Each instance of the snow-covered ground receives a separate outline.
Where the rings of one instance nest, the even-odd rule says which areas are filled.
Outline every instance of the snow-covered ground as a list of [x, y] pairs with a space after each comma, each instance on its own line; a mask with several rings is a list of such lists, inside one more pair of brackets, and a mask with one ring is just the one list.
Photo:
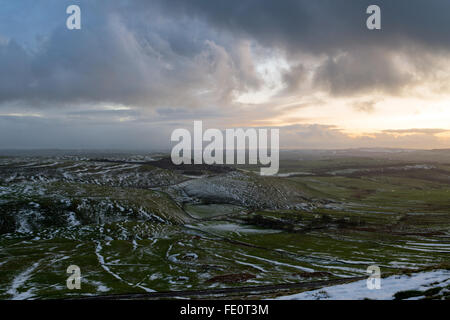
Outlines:
[[39, 261], [33, 264], [33, 265], [22, 272], [14, 278], [11, 286], [7, 292], [6, 293], [10, 295], [11, 295], [11, 299], [16, 300], [22, 300], [30, 298], [33, 296], [32, 291], [33, 293], [33, 289], [32, 287], [26, 291], [20, 292], [19, 293], [18, 289], [25, 285], [26, 282], [28, 281], [39, 265]]
[[388, 300], [393, 299], [395, 293], [403, 291], [416, 290], [423, 291], [435, 287], [444, 287], [450, 284], [450, 270], [438, 270], [434, 271], [417, 273], [410, 276], [406, 275], [396, 275], [381, 279], [381, 288], [369, 290], [367, 286], [367, 279], [345, 284], [326, 287], [319, 289], [286, 296], [278, 297], [277, 300], [358, 300], [365, 299]]

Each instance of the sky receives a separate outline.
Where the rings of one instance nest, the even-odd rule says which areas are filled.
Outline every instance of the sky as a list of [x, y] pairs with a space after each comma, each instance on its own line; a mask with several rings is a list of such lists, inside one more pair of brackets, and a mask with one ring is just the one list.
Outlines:
[[[205, 128], [237, 128], [242, 127], [279, 128], [281, 148], [330, 149], [368, 147], [397, 148], [450, 148], [450, 0], [319, 0], [315, 1], [295, 0], [188, 0], [0, 0], [0, 148], [39, 148], [162, 149], [170, 147], [170, 133], [177, 128], [192, 129], [194, 120], [202, 120]], [[81, 8], [81, 30], [68, 30], [66, 8], [74, 3]], [[381, 8], [381, 30], [368, 30], [366, 8], [374, 3]]]

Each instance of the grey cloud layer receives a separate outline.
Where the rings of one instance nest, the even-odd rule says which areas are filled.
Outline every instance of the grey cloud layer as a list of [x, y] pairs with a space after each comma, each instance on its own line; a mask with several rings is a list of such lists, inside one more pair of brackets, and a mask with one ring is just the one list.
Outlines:
[[[0, 0], [0, 131], [2, 138], [0, 146], [13, 146], [15, 142], [6, 136], [11, 132], [19, 132], [17, 143], [28, 147], [34, 144], [29, 136], [37, 137], [42, 131], [41, 145], [52, 146], [51, 140], [62, 146], [69, 140], [75, 146], [96, 142], [115, 141], [128, 145], [125, 135], [137, 140], [149, 132], [156, 144], [175, 126], [190, 124], [193, 119], [202, 119], [216, 126], [270, 125], [271, 119], [308, 105], [318, 107], [325, 102], [314, 100], [314, 93], [320, 91], [330, 95], [355, 97], [354, 109], [369, 113], [375, 110], [379, 98], [364, 97], [366, 93], [402, 95], [405, 89], [417, 83], [437, 81], [439, 90], [448, 90], [441, 78], [442, 68], [450, 54], [450, 0], [381, 0], [375, 1], [382, 9], [382, 31], [369, 31], [365, 26], [367, 5], [375, 3], [371, 0], [223, 0], [70, 0], [20, 1]], [[316, 125], [283, 129], [294, 144], [305, 147], [342, 145], [413, 144], [418, 135], [429, 145], [436, 142], [436, 131], [382, 132], [375, 137], [354, 139], [332, 126]], [[267, 102], [246, 105], [235, 101], [237, 95], [264, 87], [263, 75], [257, 70], [258, 61], [281, 56], [290, 66], [280, 74], [285, 87]], [[82, 8], [82, 31], [70, 31], [65, 28], [66, 7], [75, 2]], [[56, 118], [1, 115], [40, 112], [45, 116], [58, 113]], [[303, 97], [302, 101], [314, 101], [283, 107], [289, 97]], [[107, 110], [100, 108], [109, 105], [129, 106], [133, 110]], [[67, 131], [67, 141], [58, 135], [59, 130]]]
[[[282, 1], [262, 0], [244, 0], [214, 1], [193, 0], [189, 1], [179, 0], [161, 1], [166, 13], [207, 19], [209, 23], [217, 27], [253, 37], [270, 46], [280, 46], [311, 51], [320, 53], [325, 51], [329, 52], [338, 49], [345, 49], [352, 46], [369, 45], [375, 42], [377, 46], [394, 46], [399, 45], [399, 41], [411, 40], [435, 47], [448, 48], [450, 44], [448, 37], [450, 2], [443, 0], [424, 1], [420, 0], [381, 0], [377, 1], [367, 0], [321, 0], [317, 1], [303, 0], [286, 0]], [[375, 3], [382, 8], [382, 32], [368, 32], [365, 26], [366, 18], [366, 8]]]
[[[366, 17], [366, 8], [375, 2], [369, 0], [349, 0], [345, 1], [327, 0], [314, 1], [304, 0], [286, 0], [282, 1], [262, 0], [232, 0], [223, 2], [195, 0], [191, 1], [176, 0], [163, 2], [167, 13], [204, 19], [219, 30], [225, 30], [237, 36], [252, 38], [263, 46], [281, 48], [292, 62], [301, 66], [302, 60], [296, 55], [300, 52], [305, 52], [326, 57], [325, 63], [318, 69], [314, 79], [314, 84], [317, 89], [326, 90], [335, 95], [348, 95], [369, 92], [386, 92], [394, 95], [414, 81], [430, 80], [436, 69], [429, 65], [424, 66], [423, 56], [428, 52], [448, 52], [450, 48], [448, 33], [450, 22], [448, 15], [450, 11], [450, 2], [445, 0], [424, 1], [420, 0], [381, 0], [376, 2], [382, 9], [382, 31], [368, 31], [365, 25]], [[297, 82], [305, 80], [298, 67], [285, 77], [288, 87], [296, 86]], [[410, 70], [404, 70], [395, 63], [399, 53], [410, 66]]]
[[[125, 104], [135, 106], [147, 106], [194, 107], [209, 104], [214, 105], [229, 100], [231, 93], [234, 89], [258, 86], [258, 79], [254, 74], [246, 43], [215, 35], [204, 23], [161, 16], [154, 2], [147, 10], [135, 11], [138, 6], [127, 2], [92, 2], [80, 1], [82, 9], [82, 31], [70, 31], [65, 28], [65, 11], [61, 11], [59, 25], [47, 33], [34, 51], [28, 50], [5, 30], [0, 30], [0, 34], [9, 41], [0, 41], [0, 103], [16, 100], [22, 100], [27, 103], [40, 106], [50, 103], [66, 104], [88, 102]], [[26, 12], [14, 11], [15, 15], [26, 18]], [[41, 7], [41, 14], [46, 15], [45, 7]], [[13, 24], [9, 28], [20, 27]]]
[[[314, 72], [313, 87], [338, 95], [349, 95], [370, 90], [394, 93], [412, 81], [413, 75], [395, 66], [393, 58], [397, 52], [411, 52], [404, 57], [415, 67], [422, 69], [422, 74], [433, 71], [421, 65], [420, 56], [428, 52], [447, 51], [450, 47], [448, 35], [450, 2], [444, 0], [422, 1], [377, 1], [382, 10], [382, 32], [369, 32], [365, 27], [365, 9], [372, 1], [360, 0], [338, 1], [324, 0], [318, 1], [286, 0], [282, 1], [252, 0], [206, 1], [202, 0], [140, 1], [77, 1], [82, 8], [83, 28], [80, 32], [65, 30], [65, 6], [74, 1], [49, 1], [38, 3], [28, 1], [6, 6], [3, 18], [7, 16], [9, 24], [0, 29], [0, 36], [10, 41], [0, 41], [0, 103], [21, 99], [29, 104], [38, 105], [50, 102], [62, 104], [85, 102], [107, 102], [140, 106], [173, 107], [217, 106], [229, 104], [235, 92], [258, 88], [261, 84], [261, 77], [256, 73], [251, 51], [252, 43], [265, 48], [281, 50], [293, 67], [283, 77], [288, 88], [296, 88], [305, 80], [304, 67], [298, 54], [305, 52], [324, 57], [324, 62]], [[30, 30], [37, 26], [33, 41], [24, 41], [16, 29], [25, 28]], [[28, 14], [25, 3], [29, 3], [34, 13]], [[47, 15], [48, 27], [40, 26]], [[20, 26], [30, 15], [29, 25]], [[29, 43], [34, 43], [34, 48], [29, 51]], [[46, 10], [54, 4], [58, 9]]]

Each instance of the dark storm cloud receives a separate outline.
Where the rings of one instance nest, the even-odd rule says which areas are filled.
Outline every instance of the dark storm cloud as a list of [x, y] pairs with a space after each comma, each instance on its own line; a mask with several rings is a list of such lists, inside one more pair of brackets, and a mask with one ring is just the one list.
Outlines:
[[[420, 0], [382, 0], [378, 1], [366, 0], [349, 0], [345, 1], [327, 0], [314, 1], [304, 0], [286, 0], [282, 1], [262, 0], [232, 0], [224, 2], [196, 0], [189, 1], [176, 0], [172, 1], [162, 1], [167, 13], [207, 20], [209, 24], [220, 30], [225, 30], [235, 35], [254, 39], [264, 46], [284, 49], [288, 57], [294, 61], [298, 52], [306, 52], [327, 57], [324, 65], [320, 67], [315, 78], [317, 87], [338, 95], [348, 95], [368, 91], [385, 92], [395, 94], [413, 80], [410, 74], [396, 66], [393, 53], [402, 52], [412, 68], [419, 68], [424, 77], [433, 72], [427, 64], [424, 69], [422, 56], [429, 52], [445, 52], [450, 50], [450, 39], [447, 34], [450, 29], [450, 2], [445, 0], [424, 1]], [[380, 5], [382, 13], [382, 31], [369, 31], [365, 24], [367, 19], [366, 8], [372, 4]], [[289, 88], [296, 88], [299, 81], [303, 81], [303, 75], [295, 70], [285, 76], [286, 83]]]
[[[207, 19], [210, 24], [216, 27], [252, 37], [268, 45], [312, 51], [320, 53], [338, 49], [343, 49], [361, 44], [366, 45], [374, 44], [391, 46], [402, 44], [397, 41], [404, 41], [409, 40], [416, 41], [429, 46], [448, 48], [450, 44], [448, 33], [450, 22], [448, 15], [450, 11], [450, 2], [445, 0], [433, 0], [429, 1], [417, 0], [347, 0], [343, 1], [329, 0], [312, 1], [308, 0], [286, 0], [282, 1], [262, 0], [231, 0], [227, 1], [181, 0], [160, 1], [167, 14], [175, 14], [194, 17], [200, 19]], [[380, 5], [382, 12], [382, 32], [372, 32], [367, 30], [365, 23], [368, 16], [366, 12], [367, 7], [373, 4]]]
[[407, 72], [400, 69], [395, 65], [390, 55], [392, 51], [382, 50], [375, 48], [361, 48], [358, 50], [351, 51], [334, 58], [328, 58], [324, 64], [319, 67], [315, 75], [315, 83], [318, 87], [328, 89], [332, 94], [339, 95], [350, 95], [368, 90], [389, 93], [394, 93], [404, 86], [411, 82], [412, 76]]
[[[139, 4], [126, 1], [98, 1], [94, 2], [78, 1], [82, 10], [82, 30], [68, 31], [65, 26], [65, 6], [60, 3], [72, 4], [73, 1], [60, 1], [59, 23], [45, 34], [44, 39], [32, 50], [27, 50], [18, 30], [21, 26], [17, 22], [0, 31], [0, 45], [0, 103], [20, 100], [27, 104], [42, 106], [51, 104], [68, 105], [85, 102], [123, 104], [135, 106], [152, 106], [193, 107], [209, 104], [213, 105], [230, 99], [231, 92], [237, 88], [255, 87], [259, 85], [245, 44], [233, 39], [215, 35], [203, 22], [164, 16], [158, 11], [156, 2], [149, 2], [142, 11]], [[32, 7], [43, 15], [48, 15], [49, 20], [55, 19], [54, 12], [48, 13], [43, 5]], [[13, 14], [26, 20], [26, 12], [13, 9]], [[34, 23], [30, 21], [29, 29]]]
[[[371, 91], [395, 94], [413, 81], [417, 81], [410, 72], [402, 69], [394, 62], [398, 53], [403, 54], [412, 68], [420, 69], [422, 78], [433, 72], [421, 57], [434, 52], [446, 52], [450, 47], [448, 12], [450, 8], [450, 2], [445, 0], [421, 1], [323, 0], [317, 1], [295, 0], [239, 0], [217, 1], [194, 0], [114, 1], [75, 1], [82, 7], [82, 31], [70, 31], [65, 28], [65, 8], [74, 1], [61, 1], [48, 0], [43, 2], [23, 1], [16, 5], [9, 3], [0, 18], [7, 21], [0, 24], [0, 105], [19, 100], [28, 105], [67, 105], [84, 102], [121, 104], [144, 107], [214, 107], [231, 104], [236, 91], [243, 92], [261, 87], [262, 80], [256, 71], [251, 51], [252, 42], [262, 47], [281, 51], [292, 66], [282, 77], [287, 89], [281, 94], [294, 94], [306, 80], [307, 69], [302, 63], [300, 53], [307, 53], [322, 57], [323, 61], [312, 73], [313, 90], [325, 90], [335, 95], [351, 95]], [[382, 31], [369, 31], [365, 26], [367, 5], [377, 3], [382, 8]]]

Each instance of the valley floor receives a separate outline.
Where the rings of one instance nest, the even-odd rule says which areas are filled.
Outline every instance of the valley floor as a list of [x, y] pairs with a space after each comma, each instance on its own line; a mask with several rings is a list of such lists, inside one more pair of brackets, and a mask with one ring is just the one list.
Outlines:
[[[162, 298], [157, 293], [183, 291], [185, 297], [209, 298], [306, 299], [449, 299], [450, 271], [450, 160], [443, 156], [427, 155], [422, 152], [404, 155], [304, 154], [292, 152], [282, 157], [280, 175], [273, 177], [260, 177], [252, 167], [227, 168], [211, 167], [175, 168], [163, 160], [155, 161], [161, 155], [27, 156], [0, 156], [0, 299], [91, 298], [95, 297]], [[367, 266], [379, 265], [382, 275], [382, 290], [369, 290], [366, 285]], [[69, 290], [66, 285], [69, 265], [79, 265], [82, 277], [80, 290]]]

